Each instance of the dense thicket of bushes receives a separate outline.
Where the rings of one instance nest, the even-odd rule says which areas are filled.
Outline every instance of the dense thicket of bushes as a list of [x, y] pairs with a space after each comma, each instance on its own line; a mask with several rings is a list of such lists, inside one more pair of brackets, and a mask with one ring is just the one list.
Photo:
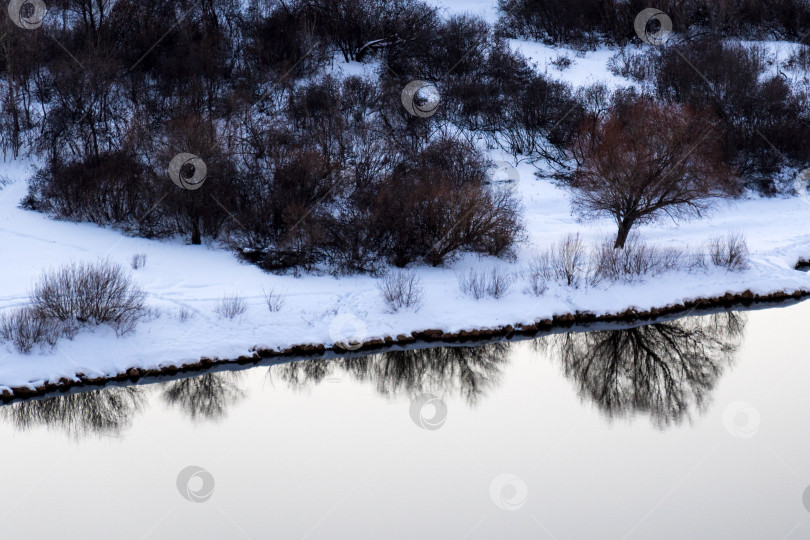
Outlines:
[[708, 40], [698, 40], [687, 44], [665, 48], [651, 60], [656, 66], [653, 82], [658, 99], [710, 111], [721, 121], [726, 157], [746, 176], [774, 173], [783, 165], [810, 162], [810, 113], [808, 96], [795, 91], [785, 78], [767, 67], [761, 50], [741, 45]]
[[[25, 206], [67, 218], [121, 226], [145, 237], [184, 234], [195, 244], [207, 238], [225, 241], [244, 257], [268, 269], [325, 266], [338, 271], [372, 271], [383, 261], [402, 266], [418, 261], [438, 265], [462, 250], [505, 256], [522, 236], [519, 203], [513, 192], [491, 189], [484, 181], [487, 162], [478, 146], [469, 143], [471, 130], [478, 130], [490, 142], [521, 152], [543, 152], [561, 159], [563, 144], [576, 128], [578, 110], [557, 121], [578, 105], [568, 87], [544, 80], [492, 33], [485, 21], [470, 17], [440, 18], [435, 9], [416, 0], [322, 0], [277, 4], [255, 1], [241, 7], [231, 0], [119, 2], [108, 4], [66, 0], [51, 6], [46, 24], [38, 31], [26, 31], [6, 22], [5, 57], [0, 58], [0, 98], [11, 119], [0, 127], [4, 151], [37, 153], [45, 162], [32, 179]], [[410, 115], [401, 103], [402, 88], [416, 78], [437, 85], [443, 99], [437, 114], [426, 119]], [[168, 163], [181, 151], [200, 156], [208, 172], [202, 188], [184, 191], [170, 182]], [[328, 75], [328, 62], [337, 54], [350, 61], [374, 57], [384, 62], [377, 80]]]
[[[803, 169], [810, 161], [810, 99], [805, 88], [793, 85], [762, 49], [726, 39], [731, 37], [780, 39], [800, 41], [810, 33], [810, 0], [740, 0], [725, 2], [698, 0], [619, 1], [613, 0], [503, 0], [500, 4], [502, 15], [499, 25], [500, 33], [512, 36], [521, 35], [550, 42], [583, 44], [640, 42], [634, 28], [635, 17], [644, 9], [651, 7], [662, 10], [672, 19], [677, 38], [664, 47], [647, 47], [637, 54], [623, 50], [613, 61], [611, 68], [618, 74], [632, 77], [644, 83], [644, 92], [660, 102], [689, 106], [694, 110], [708, 112], [718, 119], [723, 138], [722, 155], [748, 182], [748, 186], [770, 195], [780, 188], [771, 180], [776, 173], [787, 168]], [[802, 47], [791, 61], [792, 68], [806, 69], [806, 47]], [[581, 95], [586, 103], [593, 95]]]
[[615, 43], [625, 43], [635, 38], [633, 23], [638, 13], [647, 8], [657, 8], [672, 18], [674, 30], [682, 34], [784, 39], [798, 42], [810, 29], [810, 3], [806, 0], [554, 0], [498, 0], [502, 15], [498, 26], [508, 35], [529, 37], [553, 43], [595, 43], [603, 39]]
[[[593, 109], [597, 102], [620, 108], [637, 96], [608, 96], [597, 88], [574, 93], [569, 86], [541, 75], [506, 43], [503, 30], [565, 41], [601, 34], [623, 42], [633, 33], [633, 18], [647, 3], [586, 0], [505, 3], [501, 33], [473, 15], [444, 17], [422, 0], [297, 0], [281, 3], [227, 0], [120, 0], [108, 3], [83, 0], [49, 2], [48, 18], [39, 30], [24, 30], [5, 17], [0, 25], [0, 146], [7, 154], [34, 153], [44, 163], [32, 179], [25, 205], [63, 218], [113, 224], [147, 237], [182, 234], [195, 244], [207, 239], [225, 242], [246, 259], [267, 269], [324, 268], [337, 272], [374, 271], [383, 263], [405, 266], [414, 263], [441, 264], [464, 251], [507, 257], [522, 237], [520, 204], [514, 193], [486, 184], [484, 147], [499, 147], [526, 160], [547, 160], [564, 170], [586, 124], [608, 111]], [[764, 77], [764, 63], [751, 51], [704, 41], [650, 52], [645, 71], [651, 95], [676, 110], [717, 117], [723, 140], [721, 157], [742, 172], [768, 172], [809, 159], [807, 101], [777, 77]], [[727, 4], [725, 10], [698, 0], [655, 2], [681, 25], [701, 26], [709, 31], [760, 32], [791, 36], [805, 26], [805, 3], [743, 1]], [[183, 151], [200, 157], [208, 172], [200, 189], [184, 189], [171, 183], [167, 170], [172, 158]], [[415, 79], [434, 85], [441, 101], [434, 114], [418, 118], [402, 106], [402, 88]], [[377, 77], [335, 77], [329, 68], [334, 60], [377, 60]]]
[[[765, 193], [772, 193], [780, 188], [772, 180], [780, 170], [792, 167], [800, 170], [810, 164], [810, 97], [802, 84], [792, 84], [782, 71], [782, 66], [774, 66], [763, 48], [731, 41], [696, 39], [686, 42], [659, 48], [650, 48], [639, 54], [624, 50], [614, 57], [611, 68], [616, 73], [631, 77], [643, 83], [650, 97], [661, 103], [684, 105], [715, 118], [723, 139], [719, 154], [746, 179], [749, 186]], [[785, 69], [801, 69], [802, 48]]]

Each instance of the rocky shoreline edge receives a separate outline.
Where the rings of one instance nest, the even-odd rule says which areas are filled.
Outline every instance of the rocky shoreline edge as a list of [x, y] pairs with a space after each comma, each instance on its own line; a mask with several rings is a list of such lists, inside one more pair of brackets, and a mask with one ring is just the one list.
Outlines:
[[449, 333], [436, 329], [428, 329], [391, 337], [371, 339], [357, 344], [336, 344], [330, 347], [320, 344], [307, 344], [297, 345], [281, 350], [256, 348], [252, 355], [233, 359], [203, 358], [195, 362], [149, 369], [132, 368], [114, 375], [103, 377], [87, 376], [80, 373], [73, 379], [64, 378], [32, 387], [25, 386], [2, 390], [0, 394], [0, 402], [4, 403], [49, 395], [84, 387], [100, 387], [113, 383], [134, 383], [147, 379], [175, 377], [179, 374], [202, 373], [221, 366], [258, 365], [269, 360], [304, 360], [330, 356], [379, 352], [388, 349], [407, 347], [412, 348], [415, 344], [452, 345], [500, 340], [527, 339], [570, 328], [601, 323], [617, 323], [652, 322], [665, 317], [685, 316], [697, 310], [703, 311], [720, 308], [747, 307], [757, 304], [776, 304], [788, 301], [797, 301], [810, 296], [810, 290], [798, 290], [790, 293], [782, 291], [760, 296], [747, 290], [737, 294], [727, 293], [723, 296], [693, 300], [644, 311], [630, 309], [614, 314], [597, 315], [587, 312], [576, 312], [541, 320], [531, 324], [509, 325], [492, 329], [463, 330]]

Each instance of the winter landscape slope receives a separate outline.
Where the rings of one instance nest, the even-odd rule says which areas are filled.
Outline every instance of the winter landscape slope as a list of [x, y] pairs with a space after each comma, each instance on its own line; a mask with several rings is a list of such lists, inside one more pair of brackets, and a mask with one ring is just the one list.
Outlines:
[[[146, 254], [146, 266], [131, 272], [135, 281], [148, 293], [149, 317], [123, 338], [103, 326], [59, 342], [55, 348], [24, 355], [10, 348], [0, 351], [0, 389], [23, 386], [34, 387], [81, 373], [89, 377], [108, 377], [135, 367], [148, 369], [199, 361], [200, 357], [235, 358], [256, 348], [283, 349], [299, 344], [321, 343], [329, 346], [335, 342], [393, 336], [430, 328], [447, 332], [527, 323], [577, 311], [599, 314], [617, 313], [632, 308], [642, 310], [748, 290], [763, 296], [778, 291], [810, 290], [810, 275], [793, 269], [799, 259], [810, 259], [810, 198], [802, 196], [767, 198], [750, 195], [740, 200], [720, 202], [708, 218], [681, 223], [665, 222], [638, 228], [643, 241], [663, 247], [698, 248], [711, 237], [733, 232], [744, 235], [752, 254], [749, 270], [733, 273], [710, 265], [707, 269], [670, 273], [633, 284], [602, 284], [575, 289], [552, 284], [543, 296], [528, 294], [525, 270], [533, 254], [571, 233], [578, 233], [591, 245], [616, 233], [610, 220], [579, 224], [572, 216], [568, 193], [537, 173], [537, 166], [521, 162], [516, 188], [522, 199], [528, 236], [513, 262], [468, 255], [443, 268], [416, 267], [424, 289], [424, 303], [418, 311], [389, 312], [377, 288], [378, 278], [365, 275], [335, 277], [327, 275], [273, 275], [238, 260], [229, 250], [217, 245], [190, 246], [183, 239], [153, 240], [129, 237], [116, 230], [85, 223], [63, 222], [18, 207], [34, 165], [18, 161], [4, 163], [0, 172], [11, 181], [0, 190], [0, 311], [24, 305], [34, 281], [44, 271], [72, 261], [94, 261], [105, 257], [128, 268], [133, 254]], [[609, 72], [606, 61], [617, 51], [606, 48], [585, 53], [516, 41], [512, 44], [537, 63], [537, 68], [578, 86], [600, 81], [612, 86], [633, 84]], [[462, 294], [457, 277], [473, 269], [487, 270], [498, 266], [515, 277], [506, 297], [475, 300]], [[246, 298], [247, 312], [231, 320], [218, 317], [213, 310], [224, 295], [237, 294]], [[267, 289], [286, 295], [286, 301], [279, 312], [268, 312], [263, 293]], [[570, 57], [573, 66], [561, 72], [548, 62], [561, 55]], [[339, 63], [334, 69], [353, 74], [367, 72], [368, 66]], [[512, 157], [495, 154], [491, 158], [508, 160]], [[477, 6], [491, 18], [484, 4]], [[778, 52], [782, 44], [770, 44]]]

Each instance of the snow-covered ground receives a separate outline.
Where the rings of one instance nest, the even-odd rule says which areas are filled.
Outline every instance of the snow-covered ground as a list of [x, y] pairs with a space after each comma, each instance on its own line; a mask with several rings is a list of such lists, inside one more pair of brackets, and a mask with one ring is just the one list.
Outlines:
[[[72, 378], [78, 373], [91, 377], [110, 376], [134, 367], [147, 369], [198, 361], [202, 357], [232, 358], [249, 354], [253, 347], [283, 349], [297, 344], [324, 343], [408, 334], [416, 330], [441, 329], [447, 332], [531, 322], [573, 312], [614, 313], [633, 307], [642, 310], [749, 289], [758, 294], [810, 288], [810, 274], [792, 269], [800, 258], [810, 258], [810, 197], [754, 198], [721, 203], [709, 218], [685, 223], [664, 222], [638, 229], [644, 241], [664, 246], [698, 247], [711, 237], [733, 231], [744, 234], [752, 253], [751, 269], [739, 274], [718, 269], [670, 274], [632, 285], [605, 285], [577, 290], [554, 285], [540, 298], [525, 292], [526, 280], [520, 274], [532, 256], [569, 233], [580, 232], [586, 241], [595, 242], [616, 233], [611, 221], [581, 224], [572, 219], [567, 192], [536, 176], [534, 165], [520, 164], [518, 190], [522, 197], [529, 238], [514, 263], [468, 255], [445, 268], [417, 268], [424, 290], [424, 304], [418, 312], [389, 313], [377, 289], [377, 280], [369, 276], [276, 276], [239, 261], [230, 252], [217, 246], [189, 246], [181, 239], [159, 241], [127, 237], [117, 231], [85, 223], [64, 222], [18, 208], [32, 166], [17, 162], [0, 164], [0, 173], [13, 181], [0, 191], [0, 311], [26, 304], [28, 290], [43, 271], [73, 261], [92, 261], [106, 257], [127, 267], [134, 254], [143, 253], [148, 258], [145, 267], [131, 272], [136, 282], [147, 291], [156, 315], [140, 323], [135, 331], [119, 339], [106, 327], [83, 331], [73, 340], [61, 340], [55, 349], [22, 355], [9, 348], [0, 350], [0, 389]], [[577, 86], [603, 80], [611, 86], [632, 83], [610, 74], [605, 64], [616, 51], [607, 48], [583, 54], [527, 42], [512, 42], [544, 70]], [[473, 268], [488, 269], [497, 265], [519, 276], [506, 297], [475, 301], [461, 293], [456, 276]], [[247, 299], [248, 312], [233, 320], [218, 318], [213, 309], [223, 296], [237, 293]], [[270, 313], [264, 301], [263, 289], [286, 293], [286, 302], [280, 312]], [[562, 72], [547, 63], [559, 56], [571, 57], [574, 65]], [[335, 67], [346, 74], [369, 73], [367, 66], [351, 64]], [[184, 321], [181, 311], [193, 313]]]
[[[583, 225], [572, 220], [566, 193], [545, 180], [535, 179], [532, 166], [522, 164], [520, 185], [530, 237], [514, 264], [470, 255], [445, 268], [418, 268], [425, 291], [424, 306], [416, 313], [389, 314], [371, 276], [276, 276], [239, 262], [230, 252], [213, 246], [186, 246], [182, 240], [158, 241], [134, 238], [91, 224], [62, 222], [16, 207], [26, 191], [23, 168], [6, 166], [14, 182], [0, 191], [0, 243], [2, 247], [0, 309], [23, 305], [34, 281], [44, 270], [72, 261], [90, 261], [105, 257], [128, 267], [132, 254], [146, 254], [146, 267], [131, 272], [135, 279], [149, 294], [149, 303], [160, 315], [138, 325], [135, 331], [120, 339], [107, 327], [81, 332], [74, 340], [61, 340], [55, 350], [24, 355], [4, 349], [0, 354], [0, 387], [33, 385], [82, 373], [88, 376], [114, 375], [131, 367], [152, 368], [198, 361], [202, 356], [232, 358], [249, 353], [252, 347], [285, 348], [296, 344], [323, 343], [397, 335], [430, 328], [452, 331], [525, 323], [575, 311], [611, 313], [633, 306], [644, 309], [750, 289], [759, 295], [781, 290], [810, 289], [810, 274], [793, 270], [798, 258], [810, 256], [810, 202], [804, 199], [754, 199], [722, 204], [711, 218], [680, 224], [664, 223], [639, 229], [644, 240], [662, 245], [697, 246], [712, 236], [734, 230], [745, 234], [752, 252], [752, 267], [748, 272], [731, 274], [724, 271], [672, 274], [634, 285], [618, 285], [572, 290], [558, 285], [539, 298], [524, 292], [526, 282], [520, 277], [505, 298], [475, 301], [461, 294], [456, 275], [471, 268], [501, 266], [516, 273], [525, 267], [534, 249], [543, 249], [569, 232], [580, 232], [588, 242], [613, 234], [613, 224], [607, 221]], [[248, 312], [233, 320], [218, 318], [213, 309], [223, 296], [236, 293], [247, 298]], [[279, 313], [268, 312], [262, 289], [284, 292], [288, 299]], [[184, 309], [194, 312], [192, 317], [181, 322], [179, 312]]]
[[[624, 86], [635, 86], [635, 84], [627, 79], [616, 75], [606, 69], [609, 60], [618, 52], [616, 48], [603, 46], [593, 51], [583, 51], [565, 47], [556, 47], [533, 41], [517, 39], [512, 39], [510, 43], [512, 49], [518, 52], [528, 60], [535, 68], [539, 72], [550, 78], [570, 83], [576, 87], [598, 84], [602, 84], [611, 89]], [[569, 66], [562, 69], [553, 63], [561, 58], [565, 58], [570, 62]]]
[[438, 8], [440, 13], [447, 16], [465, 14], [481, 17], [489, 23], [494, 24], [498, 18], [497, 2], [493, 0], [428, 0]]

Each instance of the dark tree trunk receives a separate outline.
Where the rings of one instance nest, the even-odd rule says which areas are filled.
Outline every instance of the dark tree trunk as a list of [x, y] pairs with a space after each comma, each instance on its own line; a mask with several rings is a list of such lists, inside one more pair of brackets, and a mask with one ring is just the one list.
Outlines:
[[198, 220], [194, 219], [192, 223], [192, 232], [191, 241], [192, 245], [201, 245], [201, 233], [199, 224]]
[[619, 227], [616, 240], [614, 246], [615, 249], [623, 249], [629, 235], [634, 220], [630, 219], [624, 219], [619, 223]]

